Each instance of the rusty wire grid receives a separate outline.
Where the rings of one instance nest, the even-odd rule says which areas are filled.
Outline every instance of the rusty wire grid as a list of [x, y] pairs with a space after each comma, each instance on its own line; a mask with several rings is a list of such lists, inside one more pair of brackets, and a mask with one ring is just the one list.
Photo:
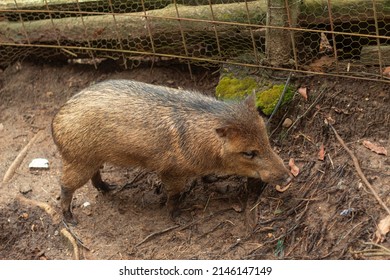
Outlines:
[[[390, 2], [385, 0], [174, 0], [1, 0], [0, 5], [0, 67], [5, 67], [16, 61], [31, 58], [51, 60], [58, 59], [91, 63], [96, 67], [101, 60], [112, 59], [126, 68], [136, 67], [140, 61], [148, 59], [179, 59], [190, 64], [211, 65], [231, 64], [248, 67], [352, 77], [363, 79], [390, 81], [386, 66], [390, 66]], [[270, 54], [274, 47], [266, 47], [277, 37], [272, 32], [277, 30], [285, 38], [275, 44], [287, 46], [287, 59], [276, 64]], [[281, 22], [272, 21], [273, 12], [281, 9], [285, 11]]]

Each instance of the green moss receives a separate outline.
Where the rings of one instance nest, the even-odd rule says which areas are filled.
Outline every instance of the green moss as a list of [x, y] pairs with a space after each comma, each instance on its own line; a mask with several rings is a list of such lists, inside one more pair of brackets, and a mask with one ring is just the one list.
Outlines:
[[[260, 86], [254, 78], [249, 77], [241, 78], [237, 78], [230, 74], [222, 78], [216, 88], [216, 94], [217, 98], [225, 100], [239, 100], [244, 98], [255, 90], [256, 92], [256, 106], [261, 109], [263, 113], [267, 115], [271, 115], [277, 103], [284, 88], [284, 85], [274, 85], [269, 89], [262, 92], [257, 92]], [[291, 100], [293, 96], [293, 90], [289, 87], [286, 92], [283, 100], [281, 105], [285, 104]]]
[[[274, 85], [273, 87], [267, 90], [257, 94], [256, 106], [260, 108], [264, 114], [269, 115], [271, 115], [283, 91], [284, 87], [284, 85]], [[292, 99], [293, 95], [293, 90], [289, 87], [286, 92], [283, 99], [281, 106], [288, 102]]]
[[217, 98], [226, 100], [233, 99], [241, 99], [250, 94], [255, 90], [257, 86], [257, 82], [253, 78], [247, 77], [242, 79], [234, 78], [231, 74], [230, 76], [226, 76], [222, 78], [216, 88], [216, 94]]

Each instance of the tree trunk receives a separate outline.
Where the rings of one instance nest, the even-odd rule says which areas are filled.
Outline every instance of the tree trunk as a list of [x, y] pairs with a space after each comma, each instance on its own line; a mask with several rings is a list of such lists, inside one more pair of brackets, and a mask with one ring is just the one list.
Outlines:
[[285, 4], [285, 0], [268, 0], [267, 21], [267, 26], [273, 26], [271, 27], [267, 27], [266, 32], [266, 57], [269, 64], [273, 66], [280, 66], [287, 65], [291, 57], [292, 49], [291, 38], [288, 30], [273, 27], [288, 27], [288, 19], [287, 10]]
[[374, 66], [375, 65], [379, 65], [390, 66], [390, 46], [364, 46], [361, 51], [360, 58], [360, 63], [366, 65]]

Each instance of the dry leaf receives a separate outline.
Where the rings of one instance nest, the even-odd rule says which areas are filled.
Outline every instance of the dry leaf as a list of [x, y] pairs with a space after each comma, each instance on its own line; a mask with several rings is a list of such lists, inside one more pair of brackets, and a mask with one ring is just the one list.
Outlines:
[[291, 174], [295, 177], [299, 174], [300, 171], [298, 166], [295, 165], [295, 162], [293, 158], [290, 158], [289, 163], [290, 170]]
[[324, 160], [325, 154], [324, 146], [325, 145], [321, 144], [320, 149], [318, 153], [318, 159], [322, 161]]
[[383, 75], [386, 76], [390, 77], [390, 66], [388, 67], [386, 67], [383, 72]]
[[383, 147], [376, 144], [371, 143], [370, 141], [364, 140], [363, 143], [364, 146], [374, 152], [380, 155], [387, 155], [387, 150]]
[[333, 53], [333, 49], [329, 42], [329, 41], [326, 36], [325, 33], [321, 33], [320, 50], [320, 52], [323, 52], [329, 54]]
[[335, 121], [330, 115], [326, 117], [324, 121], [326, 125], [330, 124], [333, 125], [337, 122]]
[[320, 58], [315, 60], [311, 63], [308, 65], [307, 70], [313, 71], [316, 72], [323, 72], [325, 71], [335, 63], [335, 58], [332, 56], [323, 56]]
[[289, 118], [287, 118], [283, 121], [282, 126], [285, 128], [289, 128], [293, 123], [293, 121]]
[[298, 93], [305, 99], [306, 102], [308, 98], [307, 93], [307, 88], [305, 87], [301, 87], [298, 89]]
[[239, 213], [243, 211], [242, 207], [241, 206], [237, 204], [233, 204], [232, 206], [233, 210]]
[[384, 242], [387, 233], [390, 232], [390, 215], [388, 215], [388, 216], [381, 220], [378, 225], [375, 234], [375, 243], [380, 243]]

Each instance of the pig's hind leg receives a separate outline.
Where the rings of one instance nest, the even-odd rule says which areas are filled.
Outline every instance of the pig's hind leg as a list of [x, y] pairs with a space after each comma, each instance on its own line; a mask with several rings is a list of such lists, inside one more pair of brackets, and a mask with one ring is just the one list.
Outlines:
[[67, 162], [66, 160], [63, 160], [63, 167], [61, 181], [61, 205], [63, 216], [65, 222], [73, 225], [77, 225], [77, 220], [73, 215], [71, 209], [71, 204], [74, 192], [79, 188], [83, 186], [93, 175], [99, 167], [86, 166]]
[[182, 190], [184, 189], [186, 182], [186, 178], [178, 176], [172, 176], [171, 174], [163, 173], [165, 174], [161, 174], [161, 180], [165, 188], [167, 196], [167, 200], [166, 204], [170, 215], [172, 219], [173, 219], [177, 218], [180, 214], [179, 202], [181, 197]]
[[111, 185], [102, 180], [100, 170], [97, 170], [91, 179], [92, 185], [97, 189], [103, 193], [106, 193], [116, 188], [116, 186], [115, 185]]

